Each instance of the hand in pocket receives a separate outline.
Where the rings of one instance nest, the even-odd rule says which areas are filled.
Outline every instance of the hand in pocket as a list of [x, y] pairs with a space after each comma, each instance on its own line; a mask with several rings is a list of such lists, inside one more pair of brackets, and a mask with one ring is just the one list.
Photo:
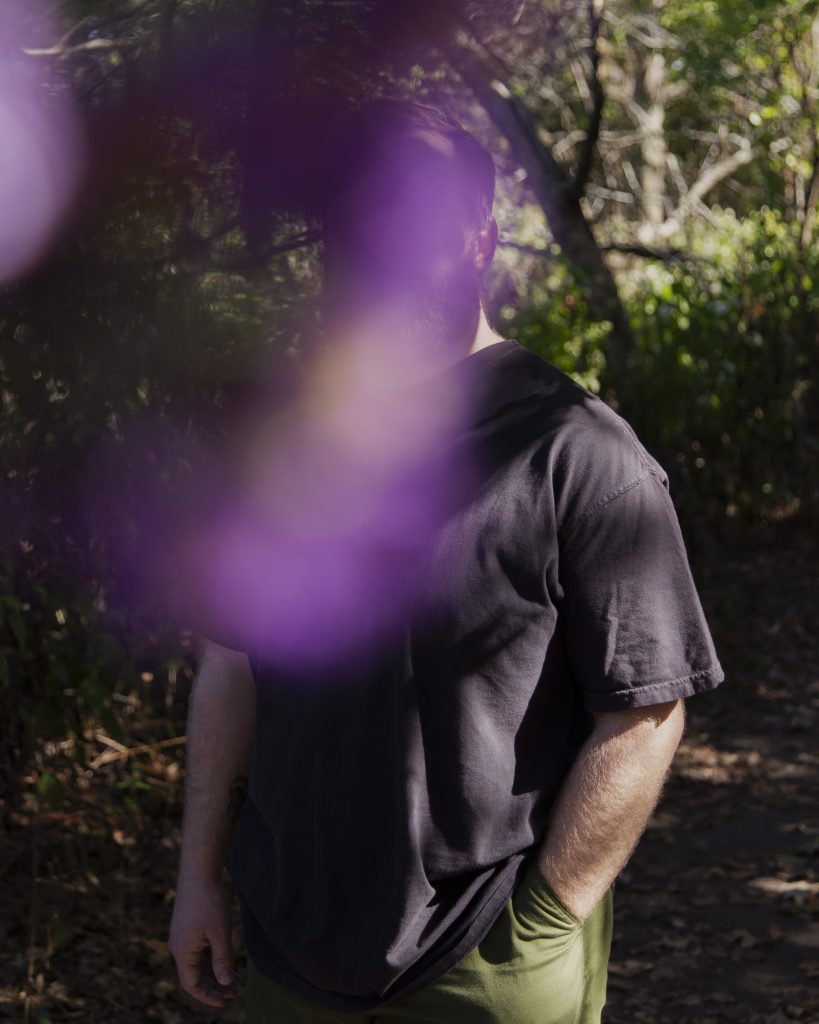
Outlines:
[[545, 937], [551, 935], [557, 936], [561, 935], [572, 936], [581, 930], [585, 920], [578, 917], [557, 895], [540, 870], [535, 858], [531, 858], [514, 894], [513, 901], [514, 911], [521, 922], [528, 928]]

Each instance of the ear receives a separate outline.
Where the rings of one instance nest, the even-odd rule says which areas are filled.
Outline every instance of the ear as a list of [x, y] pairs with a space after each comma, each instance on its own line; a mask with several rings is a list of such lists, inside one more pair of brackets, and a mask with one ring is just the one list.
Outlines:
[[486, 271], [493, 259], [497, 244], [498, 234], [498, 226], [494, 217], [490, 214], [485, 225], [475, 234], [473, 242], [473, 260], [476, 272], [482, 274]]

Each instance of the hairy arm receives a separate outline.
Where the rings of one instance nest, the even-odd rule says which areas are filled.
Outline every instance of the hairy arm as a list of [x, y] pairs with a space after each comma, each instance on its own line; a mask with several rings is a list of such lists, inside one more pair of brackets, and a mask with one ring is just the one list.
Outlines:
[[633, 853], [658, 800], [685, 727], [685, 703], [681, 699], [640, 708], [593, 713], [594, 726], [566, 777], [552, 810], [546, 834], [537, 856], [539, 869], [556, 894], [581, 920], [587, 918]]
[[[179, 872], [173, 916], [168, 941], [170, 951], [175, 958], [182, 988], [201, 1002], [220, 1007], [237, 993], [233, 985], [233, 960], [230, 942], [230, 905], [221, 881], [243, 790], [248, 774], [255, 727], [255, 684], [247, 655], [205, 640], [203, 654], [193, 687], [188, 713], [185, 803]], [[209, 950], [213, 977], [203, 968], [202, 957]]]
[[236, 787], [248, 774], [255, 722], [255, 686], [247, 655], [207, 641], [192, 690], [188, 713], [185, 803], [179, 876], [214, 880], [220, 878], [225, 864], [235, 821], [234, 815]]

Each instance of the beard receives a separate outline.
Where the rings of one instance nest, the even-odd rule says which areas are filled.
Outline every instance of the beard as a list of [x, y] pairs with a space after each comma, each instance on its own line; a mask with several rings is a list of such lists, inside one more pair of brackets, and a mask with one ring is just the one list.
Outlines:
[[419, 354], [427, 353], [432, 357], [443, 357], [450, 360], [466, 354], [471, 344], [479, 322], [480, 302], [480, 281], [470, 261], [463, 257], [449, 266], [439, 267], [417, 291], [410, 291], [405, 302], [405, 321], [403, 343], [412, 346]]
[[369, 339], [369, 343], [380, 350], [379, 356], [389, 359], [411, 377], [423, 376], [467, 355], [478, 327], [481, 304], [481, 280], [468, 256], [462, 254], [455, 258], [448, 256], [430, 261], [419, 271], [407, 271], [406, 267], [374, 267], [351, 274], [349, 266], [345, 267], [345, 280], [336, 282], [324, 292], [324, 318], [331, 333], [339, 327], [342, 335], [356, 339]]

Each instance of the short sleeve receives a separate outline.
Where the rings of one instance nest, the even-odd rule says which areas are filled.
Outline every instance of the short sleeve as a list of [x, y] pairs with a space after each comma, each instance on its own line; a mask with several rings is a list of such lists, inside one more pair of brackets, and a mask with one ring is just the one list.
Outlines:
[[715, 688], [725, 679], [691, 573], [677, 514], [669, 492], [667, 478], [644, 465], [642, 473], [568, 523], [560, 542], [559, 567], [567, 656], [587, 711], [601, 711], [643, 706], [683, 698]]

